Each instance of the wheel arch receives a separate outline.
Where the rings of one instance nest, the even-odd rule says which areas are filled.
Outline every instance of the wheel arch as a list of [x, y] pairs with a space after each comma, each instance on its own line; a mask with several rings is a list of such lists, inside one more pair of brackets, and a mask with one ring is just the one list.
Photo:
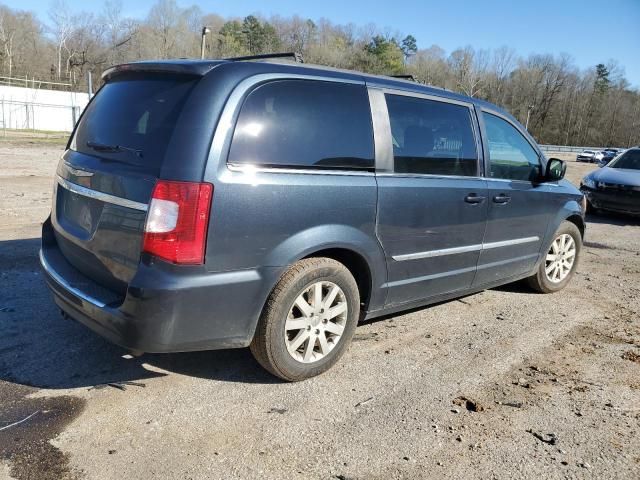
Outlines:
[[546, 252], [550, 247], [556, 232], [563, 222], [567, 221], [574, 224], [580, 232], [582, 240], [586, 230], [586, 225], [583, 218], [580, 204], [577, 198], [570, 198], [563, 203], [548, 223], [544, 238], [541, 244], [540, 254], [536, 266], [537, 269], [539, 264], [543, 259]]
[[373, 229], [369, 232], [347, 225], [322, 225], [301, 231], [289, 237], [270, 253], [267, 260], [268, 265], [277, 266], [285, 270], [297, 261], [306, 258], [313, 257], [326, 256], [342, 263], [350, 270], [357, 282], [364, 302], [363, 310], [376, 310], [382, 308], [386, 299], [386, 290], [381, 287], [387, 280], [387, 269], [385, 255]]
[[585, 224], [584, 220], [582, 216], [577, 214], [573, 214], [566, 218], [566, 221], [573, 223], [579, 229], [582, 239], [584, 239], [585, 229]]
[[358, 286], [362, 311], [367, 311], [370, 304], [373, 287], [373, 279], [370, 265], [364, 256], [352, 249], [340, 247], [334, 248], [327, 248], [319, 250], [303, 258], [314, 258], [321, 257], [330, 258], [343, 264], [350, 272], [353, 276]]

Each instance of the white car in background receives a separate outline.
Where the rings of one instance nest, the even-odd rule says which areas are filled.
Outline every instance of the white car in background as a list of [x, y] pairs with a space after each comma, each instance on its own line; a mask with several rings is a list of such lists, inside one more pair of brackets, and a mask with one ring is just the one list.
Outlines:
[[576, 161], [581, 162], [587, 162], [592, 163], [597, 161], [595, 157], [599, 153], [601, 154], [602, 152], [598, 152], [594, 150], [583, 150], [582, 152], [578, 153], [576, 160]]

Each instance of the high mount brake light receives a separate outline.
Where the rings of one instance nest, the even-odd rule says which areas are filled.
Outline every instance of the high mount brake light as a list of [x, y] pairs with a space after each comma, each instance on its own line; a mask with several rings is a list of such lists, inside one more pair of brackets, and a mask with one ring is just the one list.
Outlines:
[[158, 180], [154, 188], [148, 210], [144, 233], [143, 251], [151, 254], [176, 264], [204, 264], [207, 230], [209, 220], [210, 208], [213, 195], [213, 185], [205, 183]]

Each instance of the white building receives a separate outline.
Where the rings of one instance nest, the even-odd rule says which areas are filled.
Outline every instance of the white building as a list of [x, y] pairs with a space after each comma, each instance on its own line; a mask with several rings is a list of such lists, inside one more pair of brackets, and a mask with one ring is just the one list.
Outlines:
[[59, 131], [71, 131], [85, 106], [89, 100], [89, 95], [85, 92], [70, 92], [0, 85], [0, 128], [13, 129], [29, 129]]

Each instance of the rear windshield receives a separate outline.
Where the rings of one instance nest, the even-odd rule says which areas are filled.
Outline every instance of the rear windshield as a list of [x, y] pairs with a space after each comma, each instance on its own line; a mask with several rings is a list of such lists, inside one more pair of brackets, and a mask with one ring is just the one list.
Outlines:
[[90, 103], [80, 121], [71, 144], [73, 150], [106, 159], [136, 165], [142, 165], [150, 171], [159, 171], [163, 161], [164, 154], [185, 101], [196, 81], [193, 77], [177, 76], [145, 76], [130, 74], [113, 80], [105, 85]]

